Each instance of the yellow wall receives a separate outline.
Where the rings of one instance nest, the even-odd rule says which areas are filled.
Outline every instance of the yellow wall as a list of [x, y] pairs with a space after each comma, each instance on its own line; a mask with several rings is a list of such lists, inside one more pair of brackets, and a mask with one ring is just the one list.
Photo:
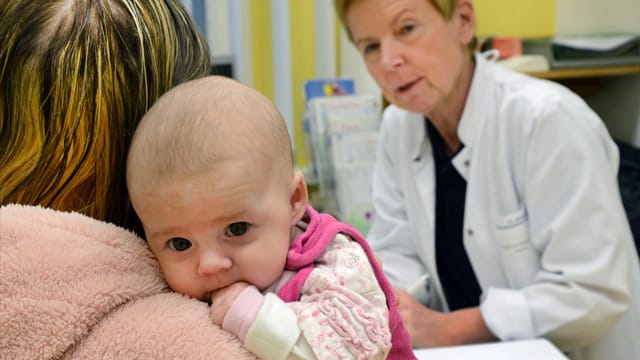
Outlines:
[[474, 5], [476, 11], [477, 25], [477, 36], [484, 37], [491, 35], [498, 36], [517, 36], [529, 38], [552, 36], [555, 32], [555, 0], [475, 0]]
[[304, 103], [302, 87], [305, 81], [316, 77], [315, 48], [315, 36], [314, 5], [313, 0], [289, 0], [291, 40], [292, 84], [293, 117], [295, 149], [295, 163], [297, 167], [303, 168], [309, 165], [310, 155], [302, 125], [304, 110]]
[[258, 0], [251, 0], [250, 4], [251, 38], [251, 45], [253, 69], [253, 86], [258, 90], [274, 101], [273, 70], [272, 34], [271, 27], [271, 8], [270, 1]]
[[[291, 64], [293, 116], [293, 135], [295, 146], [295, 162], [298, 167], [307, 167], [310, 156], [303, 131], [302, 124], [304, 113], [304, 102], [302, 96], [302, 85], [304, 81], [315, 77], [314, 5], [313, 0], [289, 0], [291, 57]], [[251, 0], [251, 23], [253, 78], [253, 86], [272, 100], [275, 100], [274, 88], [274, 69], [273, 65], [271, 3], [264, 0]]]

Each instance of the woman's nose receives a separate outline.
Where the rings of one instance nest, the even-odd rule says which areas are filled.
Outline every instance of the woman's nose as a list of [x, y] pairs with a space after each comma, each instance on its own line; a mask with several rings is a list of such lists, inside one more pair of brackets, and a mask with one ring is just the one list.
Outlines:
[[382, 65], [385, 70], [392, 70], [404, 63], [404, 60], [400, 45], [396, 42], [389, 40], [380, 43], [380, 60]]
[[210, 275], [215, 274], [221, 271], [228, 270], [231, 266], [232, 263], [230, 258], [224, 254], [219, 251], [211, 249], [205, 249], [200, 252], [199, 257], [199, 261], [197, 269], [198, 275], [202, 276], [206, 276]]

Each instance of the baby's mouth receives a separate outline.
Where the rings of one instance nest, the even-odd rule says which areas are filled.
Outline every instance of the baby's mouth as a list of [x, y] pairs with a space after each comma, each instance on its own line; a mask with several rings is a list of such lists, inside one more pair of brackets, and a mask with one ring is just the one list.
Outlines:
[[212, 304], [212, 292], [208, 292], [204, 294], [200, 300], [207, 303], [210, 307]]

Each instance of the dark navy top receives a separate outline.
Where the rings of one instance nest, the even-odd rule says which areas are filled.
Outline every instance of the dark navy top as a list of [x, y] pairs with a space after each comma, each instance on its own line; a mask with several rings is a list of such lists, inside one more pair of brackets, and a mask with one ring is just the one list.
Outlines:
[[431, 141], [435, 163], [435, 189], [436, 193], [435, 210], [435, 237], [437, 270], [450, 311], [479, 305], [481, 290], [465, 249], [463, 245], [463, 225], [466, 190], [466, 181], [457, 171], [450, 160], [464, 147], [463, 143], [453, 156], [448, 156], [444, 141], [436, 129], [429, 120], [425, 119], [427, 131], [427, 135]]

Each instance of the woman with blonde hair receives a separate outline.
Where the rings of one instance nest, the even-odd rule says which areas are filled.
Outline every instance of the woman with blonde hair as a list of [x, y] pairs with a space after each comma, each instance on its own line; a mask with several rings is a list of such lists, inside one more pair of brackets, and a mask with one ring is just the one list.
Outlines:
[[109, 358], [196, 358], [219, 359], [254, 358], [233, 336], [212, 324], [207, 304], [170, 292], [145, 242], [124, 228], [138, 231], [134, 214], [130, 207], [125, 184], [125, 161], [132, 134], [143, 115], [159, 96], [177, 84], [210, 74], [210, 57], [206, 43], [178, 0], [13, 0], [0, 2], [0, 174], [0, 326], [0, 359]]

